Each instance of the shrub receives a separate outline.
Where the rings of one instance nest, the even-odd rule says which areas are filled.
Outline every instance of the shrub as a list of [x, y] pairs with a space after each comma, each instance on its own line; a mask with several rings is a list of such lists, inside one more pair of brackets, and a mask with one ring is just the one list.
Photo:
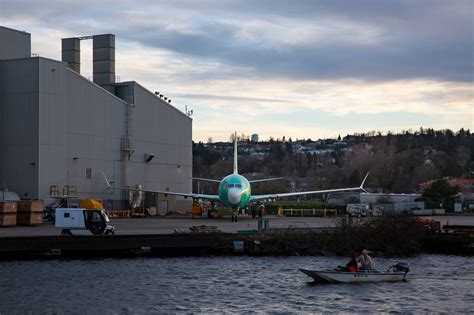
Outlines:
[[343, 218], [338, 220], [336, 233], [331, 235], [329, 244], [332, 248], [327, 249], [340, 253], [348, 253], [356, 251], [360, 251], [365, 248], [374, 251], [381, 252], [386, 255], [411, 255], [419, 253], [425, 232], [424, 228], [416, 218], [405, 215], [392, 214], [388, 214], [383, 216], [373, 218], [363, 222], [349, 218]]

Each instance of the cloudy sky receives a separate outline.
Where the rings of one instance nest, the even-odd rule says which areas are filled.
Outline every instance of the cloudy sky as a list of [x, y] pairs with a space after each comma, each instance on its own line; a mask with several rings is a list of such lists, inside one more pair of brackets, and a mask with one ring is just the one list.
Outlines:
[[[438, 129], [474, 128], [474, 0], [431, 1], [377, 0], [343, 1], [234, 0], [174, 1], [138, 0], [133, 1], [109, 0], [54, 1], [50, 0], [0, 0], [0, 25], [26, 31], [32, 34], [32, 51], [44, 57], [60, 60], [61, 38], [106, 33], [116, 34], [116, 73], [122, 81], [136, 80], [152, 91], [159, 91], [172, 99], [172, 104], [184, 112], [185, 104], [193, 110], [193, 139], [205, 141], [210, 137], [215, 140], [227, 140], [233, 131], [247, 134], [258, 133], [262, 139], [283, 137], [317, 139], [373, 130], [398, 132], [423, 126]], [[82, 41], [82, 75], [91, 77], [92, 67], [91, 42]]]

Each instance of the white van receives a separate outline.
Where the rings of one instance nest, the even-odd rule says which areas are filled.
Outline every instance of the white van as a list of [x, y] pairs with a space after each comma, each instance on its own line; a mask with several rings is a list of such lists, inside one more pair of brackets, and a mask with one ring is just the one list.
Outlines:
[[347, 214], [348, 214], [353, 217], [365, 217], [369, 215], [369, 205], [365, 204], [347, 204], [346, 210]]
[[61, 236], [82, 235], [99, 235], [103, 234], [107, 235], [110, 234], [114, 235], [115, 228], [111, 225], [108, 224], [110, 221], [104, 209], [67, 208], [56, 208], [55, 221], [55, 227], [62, 228], [61, 232]]

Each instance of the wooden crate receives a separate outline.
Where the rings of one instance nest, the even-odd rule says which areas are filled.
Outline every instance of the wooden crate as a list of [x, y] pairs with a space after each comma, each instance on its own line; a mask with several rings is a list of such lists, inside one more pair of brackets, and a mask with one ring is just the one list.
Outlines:
[[35, 211], [37, 212], [17, 212], [17, 220], [16, 218], [17, 225], [34, 225], [41, 224], [43, 221], [43, 214], [42, 210], [41, 212]]
[[16, 213], [0, 213], [0, 227], [3, 226], [15, 226], [16, 224], [17, 216], [16, 218]]
[[41, 212], [44, 210], [44, 206], [42, 201], [40, 200], [29, 200], [27, 201], [19, 201], [17, 207], [17, 212]]
[[16, 202], [10, 202], [4, 201], [6, 202], [0, 202], [0, 214], [3, 213], [12, 213], [16, 214], [17, 210], [17, 206]]

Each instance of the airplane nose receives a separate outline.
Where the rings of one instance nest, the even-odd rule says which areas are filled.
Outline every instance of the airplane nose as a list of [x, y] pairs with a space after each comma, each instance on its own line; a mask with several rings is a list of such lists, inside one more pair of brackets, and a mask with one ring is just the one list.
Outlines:
[[229, 202], [233, 204], [237, 204], [240, 202], [241, 198], [241, 194], [240, 189], [236, 188], [230, 188], [228, 191], [228, 198]]

